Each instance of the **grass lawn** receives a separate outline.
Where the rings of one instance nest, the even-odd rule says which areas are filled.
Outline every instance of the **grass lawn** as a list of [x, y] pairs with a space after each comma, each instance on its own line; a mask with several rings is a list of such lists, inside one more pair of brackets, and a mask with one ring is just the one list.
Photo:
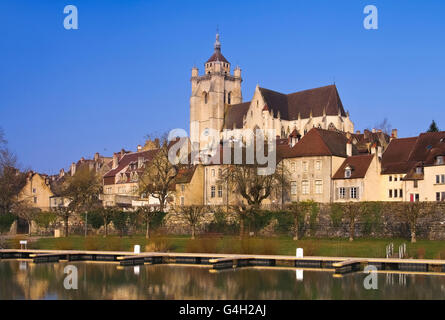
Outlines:
[[[91, 236], [86, 238], [82, 236], [71, 236], [67, 238], [40, 238], [30, 243], [28, 247], [36, 249], [79, 250], [131, 251], [134, 245], [139, 244], [142, 251], [157, 251], [205, 253], [269, 254], [294, 255], [297, 247], [303, 247], [305, 256], [337, 256], [360, 257], [385, 257], [385, 246], [392, 242], [394, 246], [394, 251], [397, 255], [399, 244], [406, 243], [408, 256], [414, 258], [445, 259], [445, 241], [418, 240], [414, 245], [404, 239], [357, 239], [350, 243], [347, 239], [304, 239], [295, 241], [288, 237], [264, 238], [249, 238], [241, 240], [234, 236], [227, 236], [216, 238], [199, 238], [192, 241], [189, 236], [169, 236], [157, 237], [147, 240], [142, 236], [121, 237], [111, 236], [104, 238], [100, 236]], [[21, 237], [9, 240], [9, 247], [18, 249]]]

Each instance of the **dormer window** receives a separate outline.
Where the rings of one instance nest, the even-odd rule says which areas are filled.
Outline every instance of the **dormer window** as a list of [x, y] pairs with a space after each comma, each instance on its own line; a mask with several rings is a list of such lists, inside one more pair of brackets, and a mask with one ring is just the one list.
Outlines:
[[416, 173], [418, 174], [422, 174], [423, 170], [422, 171], [422, 167], [416, 167]]
[[436, 160], [436, 164], [439, 165], [443, 165], [444, 163], [444, 156], [437, 156]]
[[352, 168], [348, 166], [345, 168], [345, 178], [350, 178], [352, 174]]

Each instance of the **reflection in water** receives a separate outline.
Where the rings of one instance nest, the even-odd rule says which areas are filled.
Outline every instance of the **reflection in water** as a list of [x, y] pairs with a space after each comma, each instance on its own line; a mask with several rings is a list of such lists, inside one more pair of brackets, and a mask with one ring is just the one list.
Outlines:
[[[214, 273], [203, 267], [176, 265], [147, 265], [138, 267], [120, 268], [117, 264], [95, 263], [61, 263], [37, 264], [21, 261], [0, 261], [0, 299], [445, 299], [445, 276], [403, 274], [378, 274], [378, 290], [366, 290], [362, 283], [367, 274], [361, 273], [350, 274], [340, 278], [334, 278], [332, 272], [327, 272], [304, 270], [295, 269], [266, 269], [248, 268]], [[77, 266], [79, 279], [78, 290], [65, 290], [63, 284], [65, 276], [64, 267], [69, 264]]]

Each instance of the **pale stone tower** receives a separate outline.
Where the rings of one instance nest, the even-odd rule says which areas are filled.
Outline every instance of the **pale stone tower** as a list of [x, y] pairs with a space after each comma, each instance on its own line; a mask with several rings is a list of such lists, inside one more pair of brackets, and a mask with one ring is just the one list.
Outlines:
[[227, 109], [231, 104], [237, 104], [242, 102], [241, 83], [241, 69], [237, 66], [231, 76], [231, 65], [221, 53], [221, 44], [217, 32], [214, 47], [214, 53], [205, 64], [205, 74], [200, 76], [198, 68], [194, 67], [192, 70], [191, 85], [192, 83], [192, 94], [190, 100], [190, 137], [192, 142], [199, 142], [200, 147], [204, 148], [208, 140], [202, 137], [207, 135], [211, 129], [221, 132], [224, 122], [224, 116]]

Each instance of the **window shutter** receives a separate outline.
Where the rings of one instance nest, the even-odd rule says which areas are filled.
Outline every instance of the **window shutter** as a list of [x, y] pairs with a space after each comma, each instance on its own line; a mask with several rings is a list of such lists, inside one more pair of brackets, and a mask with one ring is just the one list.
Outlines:
[[345, 199], [350, 199], [350, 187], [346, 187], [345, 190], [346, 195], [345, 193]]
[[357, 187], [356, 190], [356, 198], [359, 199], [360, 199], [360, 187]]
[[338, 200], [339, 198], [339, 188], [336, 188], [335, 191], [335, 200]]

